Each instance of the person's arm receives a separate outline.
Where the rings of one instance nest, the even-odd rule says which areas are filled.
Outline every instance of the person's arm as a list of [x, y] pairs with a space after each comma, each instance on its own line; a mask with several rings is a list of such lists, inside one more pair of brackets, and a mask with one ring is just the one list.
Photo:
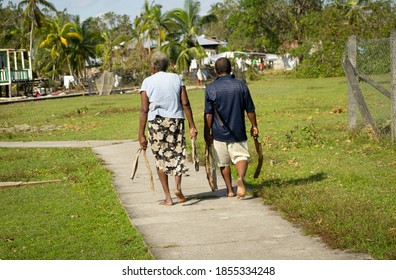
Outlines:
[[252, 137], [257, 138], [259, 133], [255, 111], [255, 107], [249, 90], [247, 86], [245, 85], [246, 86], [245, 99], [245, 109], [247, 113], [247, 115], [252, 126], [250, 130], [250, 133]]
[[146, 91], [142, 91], [141, 94], [141, 106], [140, 113], [139, 130], [138, 137], [140, 145], [141, 148], [145, 150], [147, 147], [148, 142], [146, 138], [145, 131], [147, 121], [148, 117], [149, 105], [149, 99], [148, 99]]
[[257, 138], [259, 133], [259, 131], [257, 125], [256, 115], [255, 112], [248, 112], [247, 115], [250, 121], [252, 126], [250, 132], [252, 137]]
[[181, 86], [181, 102], [185, 116], [186, 117], [189, 124], [190, 130], [190, 137], [196, 139], [197, 135], [197, 130], [194, 122], [192, 110], [190, 104], [187, 93], [186, 87], [184, 86], [185, 85]]
[[211, 145], [213, 142], [213, 137], [211, 131], [213, 123], [213, 114], [209, 113], [205, 113], [204, 116], [204, 138], [207, 145]]

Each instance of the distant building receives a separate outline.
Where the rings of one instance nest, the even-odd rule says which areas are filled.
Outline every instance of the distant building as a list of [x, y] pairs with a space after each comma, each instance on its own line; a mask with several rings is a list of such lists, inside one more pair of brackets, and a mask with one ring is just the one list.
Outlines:
[[207, 54], [209, 53], [212, 54], [207, 56], [218, 54], [219, 50], [219, 48], [221, 45], [225, 45], [225, 42], [220, 41], [213, 37], [207, 37], [204, 35], [200, 35], [202, 36], [196, 36], [196, 37], [198, 44], [204, 48]]
[[23, 49], [0, 49], [0, 87], [5, 86], [8, 97], [12, 97], [11, 89], [13, 84], [25, 84], [29, 81], [33, 79], [32, 70], [31, 59], [28, 51]]

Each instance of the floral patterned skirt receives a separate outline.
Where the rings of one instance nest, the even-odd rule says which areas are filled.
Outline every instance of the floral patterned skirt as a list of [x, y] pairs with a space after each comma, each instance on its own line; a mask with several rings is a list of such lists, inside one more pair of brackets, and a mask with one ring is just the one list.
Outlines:
[[185, 166], [186, 153], [185, 148], [186, 142], [184, 134], [184, 119], [166, 118], [158, 116], [153, 120], [148, 122], [149, 141], [154, 156], [156, 160], [156, 167], [160, 170], [164, 171], [166, 175], [175, 175], [180, 176], [188, 171], [188, 167]]

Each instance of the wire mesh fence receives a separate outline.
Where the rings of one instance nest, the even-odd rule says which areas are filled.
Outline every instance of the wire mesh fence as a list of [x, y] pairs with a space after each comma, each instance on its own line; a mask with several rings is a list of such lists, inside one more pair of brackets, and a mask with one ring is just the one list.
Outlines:
[[[347, 49], [347, 55], [355, 67], [355, 71], [359, 81], [359, 87], [366, 103], [367, 107], [374, 122], [381, 134], [390, 134], [391, 130], [392, 118], [391, 93], [392, 91], [392, 70], [391, 47], [391, 38], [383, 38], [379, 39], [371, 39], [367, 40], [361, 39], [357, 39], [355, 44], [352, 45], [355, 50]], [[362, 127], [366, 126], [362, 114], [356, 114], [356, 127]]]

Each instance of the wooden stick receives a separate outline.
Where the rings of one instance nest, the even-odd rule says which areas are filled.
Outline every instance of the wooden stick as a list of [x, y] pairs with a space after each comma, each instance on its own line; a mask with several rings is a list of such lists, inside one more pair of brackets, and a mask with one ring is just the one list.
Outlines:
[[131, 173], [130, 178], [133, 180], [135, 176], [137, 170], [138, 164], [139, 155], [140, 155], [142, 149], [140, 148], [139, 148], [136, 155], [132, 166], [132, 170]]
[[0, 189], [5, 189], [13, 187], [25, 186], [29, 186], [43, 184], [53, 183], [57, 182], [61, 182], [63, 180], [50, 180], [46, 181], [41, 181], [23, 182], [0, 182]]
[[366, 75], [362, 74], [364, 73], [358, 73], [358, 72], [356, 73], [359, 78], [359, 79], [364, 81], [372, 86], [387, 97], [390, 98], [391, 98], [391, 93], [386, 89], [379, 84], [377, 83]]
[[380, 133], [374, 122], [368, 108], [363, 95], [359, 86], [355, 70], [350, 61], [348, 58], [344, 58], [342, 62], [342, 66], [346, 75], [348, 83], [351, 89], [361, 114], [366, 125], [370, 125], [373, 130], [373, 131], [377, 137]]
[[199, 159], [198, 157], [195, 143], [195, 139], [193, 138], [191, 139], [192, 153], [192, 160], [194, 165], [195, 171], [199, 172]]
[[146, 150], [143, 150], [144, 154], [145, 162], [148, 172], [150, 185], [150, 188], [153, 192], [154, 190], [154, 184], [153, 177], [149, 162], [147, 157]]

